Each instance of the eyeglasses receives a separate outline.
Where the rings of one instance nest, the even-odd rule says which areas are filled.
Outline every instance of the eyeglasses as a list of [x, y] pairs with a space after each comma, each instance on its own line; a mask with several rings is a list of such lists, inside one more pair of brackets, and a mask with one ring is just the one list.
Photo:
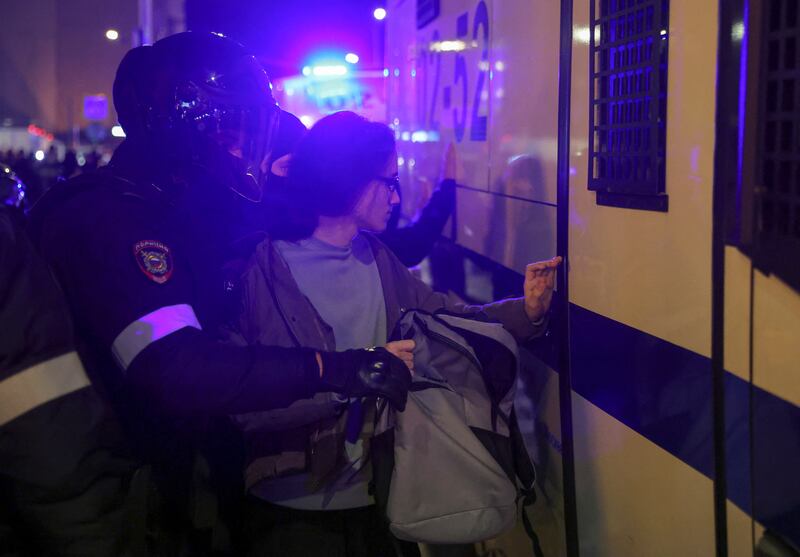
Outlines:
[[378, 176], [374, 178], [384, 183], [392, 194], [397, 191], [400, 185], [400, 178], [398, 174], [394, 176], [390, 177]]

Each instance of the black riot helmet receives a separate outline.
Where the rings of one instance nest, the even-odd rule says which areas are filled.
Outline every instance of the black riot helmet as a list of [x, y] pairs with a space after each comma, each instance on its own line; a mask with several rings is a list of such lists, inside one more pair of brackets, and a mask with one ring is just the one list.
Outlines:
[[270, 82], [264, 69], [240, 44], [219, 34], [184, 32], [163, 39], [150, 46], [139, 47], [129, 51], [121, 63], [114, 84], [114, 101], [121, 124], [130, 138], [147, 144], [157, 156], [171, 163], [199, 167], [203, 174], [223, 183], [244, 197], [254, 201], [260, 200], [272, 143], [278, 123], [279, 110], [272, 94]]
[[0, 163], [0, 204], [13, 207], [18, 209], [22, 209], [24, 204], [26, 190], [25, 186], [12, 170], [11, 168], [4, 164]]

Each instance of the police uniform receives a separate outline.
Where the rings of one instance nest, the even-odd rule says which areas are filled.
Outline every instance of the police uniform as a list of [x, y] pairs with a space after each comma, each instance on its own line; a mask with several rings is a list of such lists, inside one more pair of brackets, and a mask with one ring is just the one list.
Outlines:
[[36, 253], [22, 229], [19, 216], [0, 204], [0, 381], [0, 555], [119, 555], [124, 521], [123, 504], [132, 464], [126, 457], [120, 433], [103, 402], [92, 387], [74, 347], [72, 330], [66, 305], [46, 266]]
[[[54, 187], [34, 208], [31, 230], [42, 253], [65, 292], [74, 320], [81, 354], [91, 378], [114, 404], [139, 452], [151, 466], [170, 508], [163, 517], [167, 522], [185, 515], [186, 502], [199, 500], [189, 492], [197, 466], [192, 454], [197, 447], [217, 456], [241, 478], [236, 445], [207, 447], [208, 443], [233, 439], [231, 432], [209, 433], [220, 422], [212, 418], [282, 407], [325, 390], [350, 396], [381, 395], [403, 406], [411, 378], [403, 363], [383, 349], [324, 353], [301, 347], [235, 346], [217, 341], [217, 333], [231, 304], [240, 301], [234, 287], [236, 260], [250, 254], [244, 237], [253, 232], [248, 216], [255, 208], [241, 197], [259, 198], [278, 111], [264, 68], [238, 44], [220, 35], [185, 32], [130, 50], [120, 64], [114, 84], [115, 109], [128, 136], [116, 151], [108, 169]], [[190, 516], [206, 515], [193, 508]]]
[[234, 288], [225, 266], [239, 256], [237, 243], [248, 231], [242, 220], [244, 201], [238, 204], [234, 193], [215, 185], [198, 183], [203, 177], [173, 177], [154, 169], [143, 169], [147, 158], [132, 145], [123, 144], [116, 152], [109, 170], [66, 184], [34, 212], [40, 247], [67, 295], [92, 371], [102, 374], [101, 381], [113, 391], [122, 387], [127, 398], [134, 394], [145, 398], [148, 409], [174, 416], [236, 413], [285, 406], [298, 399], [313, 396], [320, 375], [312, 352], [268, 347], [234, 347], [217, 342], [214, 334], [224, 315], [227, 295]]
[[313, 350], [234, 346], [219, 342], [215, 335], [235, 294], [235, 263], [248, 253], [239, 240], [249, 231], [244, 221], [247, 205], [228, 190], [186, 175], [178, 179], [147, 166], [147, 158], [129, 142], [118, 148], [108, 170], [74, 180], [51, 190], [33, 212], [32, 226], [44, 256], [64, 290], [74, 318], [81, 353], [90, 375], [118, 411], [140, 458], [153, 466], [153, 478], [164, 500], [159, 520], [170, 539], [173, 533], [213, 528], [216, 519], [213, 515], [200, 524], [178, 524], [205, 510], [187, 509], [195, 485], [192, 480], [197, 450], [205, 453], [217, 475], [210, 479], [235, 495], [242, 468], [236, 434], [211, 417], [287, 406], [298, 399], [312, 397], [320, 386], [319, 370]]

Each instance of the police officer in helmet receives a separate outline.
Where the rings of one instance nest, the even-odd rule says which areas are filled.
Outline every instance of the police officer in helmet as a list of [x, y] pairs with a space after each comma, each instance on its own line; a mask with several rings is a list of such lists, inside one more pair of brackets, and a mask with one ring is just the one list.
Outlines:
[[141, 454], [153, 464], [154, 473], [171, 491], [176, 508], [189, 498], [186, 478], [191, 459], [187, 454], [208, 439], [208, 421], [214, 417], [282, 407], [327, 390], [348, 396], [383, 395], [399, 408], [404, 407], [410, 376], [404, 364], [382, 348], [323, 354], [303, 347], [233, 346], [220, 343], [214, 333], [236, 296], [236, 267], [254, 242], [241, 241], [253, 232], [248, 216], [252, 202], [260, 199], [279, 112], [264, 68], [238, 44], [220, 35], [186, 32], [131, 50], [120, 64], [114, 86], [114, 102], [127, 137], [104, 170], [74, 179], [49, 193], [34, 209], [32, 228], [42, 252], [62, 286], [70, 304], [88, 371], [119, 411]]

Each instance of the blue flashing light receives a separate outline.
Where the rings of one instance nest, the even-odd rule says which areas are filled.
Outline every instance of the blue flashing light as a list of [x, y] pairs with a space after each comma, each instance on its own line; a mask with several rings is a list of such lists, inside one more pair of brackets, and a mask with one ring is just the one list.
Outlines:
[[395, 77], [399, 77], [400, 75], [400, 70], [399, 68], [395, 68], [394, 71], [394, 75]]
[[387, 15], [387, 11], [384, 8], [381, 7], [377, 8], [373, 11], [373, 16], [376, 20], [381, 21], [385, 19]]
[[388, 68], [384, 68], [383, 72], [383, 76], [385, 77], [389, 77], [390, 73], [390, 70]]
[[343, 65], [322, 65], [318, 66], [311, 67], [311, 73], [316, 77], [322, 77], [343, 76], [348, 73], [347, 67]]
[[359, 57], [357, 54], [350, 52], [345, 55], [345, 60], [346, 62], [351, 64], [355, 64], [359, 62]]
[[302, 74], [305, 76], [309, 76], [312, 74], [312, 70], [310, 66], [304, 66], [302, 70]]
[[439, 133], [434, 130], [417, 130], [411, 133], [411, 141], [415, 143], [438, 142], [440, 139]]

